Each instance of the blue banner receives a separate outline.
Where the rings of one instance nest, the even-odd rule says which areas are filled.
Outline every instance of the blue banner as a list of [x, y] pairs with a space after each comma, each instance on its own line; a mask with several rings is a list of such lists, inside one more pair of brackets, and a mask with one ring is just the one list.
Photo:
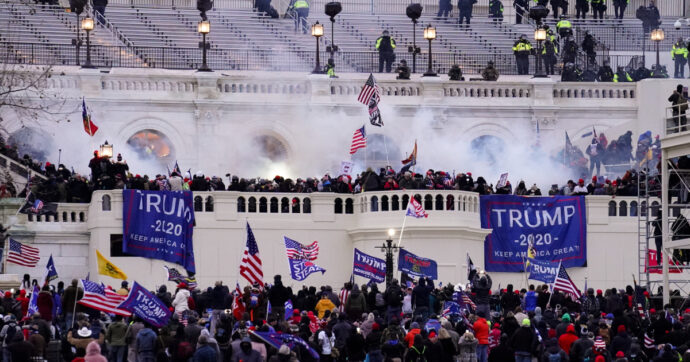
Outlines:
[[485, 270], [496, 272], [522, 272], [524, 268], [523, 263], [528, 256], [528, 247], [536, 260], [561, 261], [565, 268], [586, 266], [586, 244], [587, 226], [585, 200], [584, 196], [527, 197], [508, 195], [489, 195], [480, 197], [481, 227], [493, 231], [485, 238]]
[[287, 333], [271, 332], [262, 332], [250, 331], [250, 333], [277, 349], [283, 344], [287, 345], [292, 351], [299, 345], [306, 349], [311, 356], [316, 360], [319, 360], [319, 354], [308, 344], [302, 339], [296, 336]]
[[369, 255], [362, 252], [355, 248], [354, 253], [353, 274], [356, 275], [361, 276], [377, 283], [381, 283], [385, 281], [386, 269], [386, 264], [384, 260]]
[[420, 277], [427, 277], [436, 280], [437, 278], [437, 263], [433, 260], [420, 257], [409, 252], [404, 249], [399, 249], [398, 270], [402, 271], [410, 275]]
[[27, 312], [26, 316], [23, 317], [27, 318], [31, 318], [34, 314], [38, 312], [37, 297], [38, 299], [39, 291], [39, 287], [36, 285], [33, 290], [31, 294], [31, 298], [28, 305]]
[[558, 274], [559, 264], [558, 262], [553, 262], [545, 260], [539, 260], [528, 258], [526, 264], [527, 270], [530, 274], [528, 279], [542, 281], [546, 283], [553, 283], [557, 274]]
[[156, 327], [160, 328], [167, 325], [172, 313], [166, 306], [166, 305], [151, 293], [140, 285], [135, 280], [128, 297], [116, 308], [127, 310], [138, 316], [147, 322]]
[[307, 278], [311, 274], [317, 272], [325, 273], [326, 270], [307, 260], [303, 259], [288, 259], [289, 264], [292, 278], [298, 281], [302, 281]]
[[123, 190], [123, 252], [129, 254], [148, 258], [164, 260], [182, 265], [190, 273], [196, 273], [195, 268], [192, 237], [194, 222], [195, 223], [192, 192]]

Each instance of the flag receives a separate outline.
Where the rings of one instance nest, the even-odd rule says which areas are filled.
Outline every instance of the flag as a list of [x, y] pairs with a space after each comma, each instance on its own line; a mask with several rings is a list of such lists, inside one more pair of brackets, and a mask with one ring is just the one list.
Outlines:
[[536, 123], [536, 134], [535, 147], [540, 147], [540, 129], [539, 120], [538, 120], [534, 123]]
[[[646, 265], [645, 272], [660, 274], [662, 273], [662, 266], [657, 261], [657, 251], [652, 249], [648, 249], [647, 256], [647, 261]], [[681, 273], [683, 272], [681, 268], [675, 266], [677, 265], [675, 261], [668, 255], [669, 261], [668, 259], [669, 267], [669, 273]]]
[[272, 313], [272, 307], [269, 299], [267, 302], [267, 308], [266, 313], [267, 319]]
[[243, 258], [242, 259], [240, 269], [240, 275], [242, 276], [251, 284], [257, 283], [263, 287], [263, 281], [262, 262], [259, 253], [259, 249], [250, 226], [247, 221], [246, 229], [247, 227], [247, 240]]
[[290, 259], [303, 259], [313, 261], [317, 259], [319, 251], [318, 241], [314, 241], [314, 242], [306, 246], [294, 240], [284, 237], [284, 240], [286, 248], [287, 257]]
[[404, 160], [402, 160], [402, 164], [406, 166], [407, 167], [416, 165], [417, 153], [417, 142], [415, 139], [415, 142], [413, 150], [408, 157]]
[[476, 309], [476, 305], [468, 295], [464, 291], [460, 291], [460, 296], [463, 304], [465, 304], [465, 306], [469, 308], [470, 311], [474, 311]]
[[301, 281], [307, 278], [311, 274], [317, 272], [325, 273], [326, 270], [318, 266], [310, 261], [302, 259], [288, 259], [291, 276], [294, 280]]
[[46, 265], [46, 270], [44, 278], [45, 283], [49, 283], [49, 282], [58, 278], [58, 274], [56, 270], [52, 255], [52, 253], [49, 258], [48, 262]]
[[[116, 266], [108, 260], [96, 249], [98, 268], [98, 273], [104, 275], [117, 279], [127, 280], [127, 275], [123, 272]], [[87, 276], [87, 280], [89, 279]]]
[[57, 204], [50, 202], [44, 203], [42, 200], [34, 198], [32, 194], [29, 194], [26, 199], [24, 205], [20, 208], [19, 212], [24, 214], [51, 215], [49, 214], [57, 215]]
[[240, 288], [239, 283], [236, 283], [236, 288], [234, 294], [232, 306], [233, 317], [234, 316], [236, 320], [241, 320], [245, 310], [244, 304], [242, 300], [242, 294]]
[[416, 218], [428, 217], [428, 215], [425, 211], [422, 206], [414, 197], [410, 197], [406, 213], [406, 216], [412, 216]]
[[91, 115], [88, 113], [84, 98], [82, 100], [82, 110], [83, 126], [86, 133], [90, 136], [94, 136], [98, 129], [98, 127], [93, 123], [91, 119]]
[[[318, 361], [319, 359], [319, 354], [311, 346], [302, 339], [289, 333], [269, 332], [257, 332], [249, 329], [249, 333], [271, 346], [278, 349], [283, 345], [287, 345], [292, 350], [298, 349], [298, 344], [309, 353], [313, 360]], [[306, 360], [306, 357], [302, 360]]]
[[37, 284], [33, 289], [25, 318], [30, 318], [33, 314], [38, 312], [37, 300], [39, 292], [39, 288]]
[[573, 282], [570, 278], [564, 266], [561, 264], [557, 275], [554, 281], [553, 286], [554, 291], [559, 290], [573, 297], [573, 300], [579, 300], [581, 296], [581, 293]]
[[188, 326], [188, 313], [182, 313], [182, 315], [180, 319], [180, 323], [184, 326]]
[[377, 84], [373, 74], [370, 73], [370, 75], [362, 88], [360, 93], [358, 97], [358, 102], [359, 102], [365, 105], [369, 105], [372, 99], [376, 99], [376, 100], [380, 99], [380, 89]]
[[383, 123], [378, 105], [378, 99], [376, 99], [372, 98], [369, 103], [368, 107], [369, 117], [370, 123], [374, 126], [378, 127], [382, 127]]
[[359, 129], [356, 130], [353, 135], [352, 142], [350, 150], [351, 155], [357, 152], [358, 149], [365, 148], [367, 143], [366, 133], [364, 124], [363, 127]]
[[196, 289], [198, 285], [197, 284], [195, 276], [185, 276], [179, 272], [176, 268], [170, 268], [164, 265], [167, 275], [167, 280], [172, 281], [176, 283], [180, 283], [185, 282], [190, 290]]
[[172, 172], [176, 172], [178, 175], [182, 176], [182, 173], [177, 161], [175, 161], [175, 164], [172, 170]]
[[445, 301], [443, 305], [443, 309], [442, 314], [443, 317], [448, 317], [448, 316], [461, 314], [460, 309], [460, 305], [458, 305], [458, 303], [451, 301]]
[[284, 318], [285, 320], [289, 320], [292, 317], [293, 313], [294, 310], [293, 305], [291, 300], [287, 300], [284, 304]]
[[86, 280], [81, 280], [84, 292], [83, 298], [78, 301], [78, 303], [87, 307], [109, 313], [121, 315], [126, 317], [132, 314], [128, 311], [123, 309], [119, 309], [118, 306], [127, 299], [127, 296], [120, 295], [114, 291], [109, 287], [106, 288], [102, 283], [98, 284], [92, 281]]
[[654, 339], [652, 338], [645, 332], [644, 337], [644, 347], [648, 349], [652, 349], [656, 348]]
[[466, 254], [467, 264], [467, 279], [471, 284], [477, 272], [476, 268], [469, 254], [469, 253]]
[[39, 254], [39, 249], [37, 248], [28, 246], [14, 240], [15, 239], [9, 238], [9, 246], [10, 246], [7, 258], [7, 261], [16, 264], [28, 267], [35, 267], [37, 263], [40, 259]]

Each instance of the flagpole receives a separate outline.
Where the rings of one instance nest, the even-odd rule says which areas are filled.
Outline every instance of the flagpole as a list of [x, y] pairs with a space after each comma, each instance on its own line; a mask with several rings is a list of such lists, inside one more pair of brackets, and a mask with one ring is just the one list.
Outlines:
[[[554, 280], [551, 284], [551, 287], [552, 291], [547, 302], [547, 309], [549, 305], [552, 297], [555, 292], [554, 287], [555, 278]], [[562, 262], [562, 258], [560, 261], [559, 259], [559, 265], [557, 273], [559, 272], [561, 267]], [[558, 276], [557, 274], [556, 279]]]
[[382, 135], [384, 146], [386, 154], [387, 166], [391, 166], [390, 164], [388, 151], [387, 144], [385, 136]]
[[401, 242], [403, 235], [404, 230], [407, 216], [407, 212], [405, 212], [405, 216], [404, 216], [402, 225], [400, 234], [398, 244], [397, 242], [397, 247], [400, 247]]

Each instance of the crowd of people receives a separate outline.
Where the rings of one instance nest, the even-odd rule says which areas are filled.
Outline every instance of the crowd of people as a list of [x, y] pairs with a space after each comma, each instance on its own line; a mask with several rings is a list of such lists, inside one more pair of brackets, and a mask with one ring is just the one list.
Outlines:
[[[43, 360], [132, 362], [143, 361], [217, 362], [224, 361], [262, 362], [267, 361], [440, 361], [444, 362], [505, 361], [550, 361], [634, 362], [638, 361], [677, 362], [690, 358], [690, 311], [682, 301], [662, 306], [657, 296], [636, 285], [604, 290], [587, 289], [579, 299], [543, 284], [516, 290], [511, 283], [503, 290], [494, 288], [490, 275], [480, 271], [471, 276], [468, 284], [435, 285], [433, 280], [421, 278], [415, 281], [403, 274], [403, 284], [394, 279], [380, 291], [376, 282], [359, 285], [347, 281], [342, 288], [304, 286], [296, 292], [284, 285], [280, 275], [275, 276], [272, 284], [230, 288], [221, 281], [201, 291], [181, 281], [172, 294], [164, 284], [155, 291], [156, 297], [172, 311], [172, 317], [167, 325], [157, 329], [137, 316], [125, 318], [86, 307], [78, 302], [85, 293], [76, 278], [65, 288], [63, 283], [42, 286], [37, 299], [37, 311], [29, 315], [30, 286], [28, 274], [20, 289], [5, 292], [0, 302], [0, 339], [5, 360], [15, 362]], [[274, 345], [254, 333], [268, 332], [293, 335], [305, 343]], [[130, 292], [125, 280], [116, 292], [124, 296]], [[459, 308], [448, 308], [446, 302], [454, 302]]]

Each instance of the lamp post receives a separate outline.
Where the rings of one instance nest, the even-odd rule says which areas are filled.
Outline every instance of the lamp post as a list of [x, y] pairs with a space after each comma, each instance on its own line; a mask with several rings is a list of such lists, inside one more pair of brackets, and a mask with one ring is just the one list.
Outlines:
[[537, 47], [536, 68], [535, 73], [533, 77], [536, 78], [542, 78], [547, 77], [543, 65], [542, 50], [542, 46], [543, 42], [546, 38], [547, 35], [546, 30], [540, 27], [535, 29], [534, 36], [537, 43]]
[[198, 71], [203, 72], [208, 72], [213, 71], [209, 67], [207, 63], [207, 54], [208, 44], [206, 40], [207, 33], [210, 33], [210, 22], [207, 20], [203, 20], [198, 23], [198, 33], [202, 34], [202, 41], [200, 45], [202, 48], [202, 64]]
[[91, 58], [90, 37], [90, 33], [94, 28], [94, 19], [89, 17], [85, 17], [81, 22], [81, 29], [86, 32], [86, 61], [82, 68], [95, 68], [91, 63]]
[[437, 73], [434, 72], [432, 68], [433, 67], [432, 62], [432, 42], [436, 37], [436, 29], [429, 24], [424, 30], [424, 38], [428, 40], [429, 45], [428, 58], [428, 67], [427, 71], [422, 76], [429, 77], [436, 77]]
[[315, 67], [312, 73], [315, 74], [322, 74], [323, 72], [320, 65], [320, 60], [319, 47], [320, 37], [324, 35], [324, 29], [322, 23], [321, 25], [318, 21], [312, 25], [311, 30], [311, 35], [315, 37], [316, 41]]
[[80, 65], [80, 51], [81, 41], [79, 27], [80, 29], [80, 12], [76, 13], [77, 18], [77, 22], [76, 39], [74, 43], [76, 50], [76, 56], [75, 54], [76, 60], [76, 65]]
[[395, 230], [389, 228], [388, 233], [388, 238], [385, 243], [380, 246], [376, 246], [375, 248], [381, 249], [382, 252], [385, 252], [386, 268], [386, 286], [390, 285], [393, 278], [394, 265], [393, 256], [394, 252], [398, 251], [402, 247], [393, 245], [393, 237], [395, 234]]
[[113, 155], [113, 145], [109, 144], [107, 140], [106, 139], [105, 143], [100, 146], [100, 150], [99, 155], [100, 157], [104, 157], [111, 158]]
[[660, 28], [651, 31], [651, 40], [655, 42], [656, 58], [656, 70], [654, 73], [653, 78], [659, 78], [663, 76], [660, 71], [660, 67], [659, 46], [660, 42], [664, 40], [665, 36], [664, 31]]

